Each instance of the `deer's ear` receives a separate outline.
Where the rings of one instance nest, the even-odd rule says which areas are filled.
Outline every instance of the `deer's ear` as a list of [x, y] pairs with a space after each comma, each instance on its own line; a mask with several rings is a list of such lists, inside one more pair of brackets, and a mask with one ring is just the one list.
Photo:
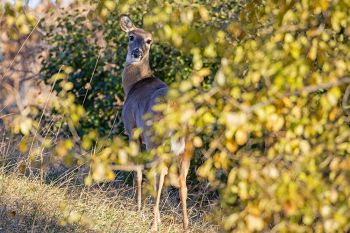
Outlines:
[[123, 14], [120, 18], [120, 24], [121, 28], [123, 31], [128, 33], [128, 32], [132, 31], [135, 27], [132, 22], [130, 18], [128, 16], [124, 15]]

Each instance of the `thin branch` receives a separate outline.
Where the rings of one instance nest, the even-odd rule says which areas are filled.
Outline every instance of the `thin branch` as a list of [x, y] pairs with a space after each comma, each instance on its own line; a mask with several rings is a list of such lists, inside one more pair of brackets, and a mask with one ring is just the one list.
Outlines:
[[2, 119], [9, 116], [14, 115], [14, 113], [11, 113], [7, 114], [0, 116], [0, 119]]
[[[93, 77], [97, 68], [98, 63], [100, 59], [102, 51], [102, 48], [99, 52], [99, 54], [95, 64], [95, 66], [89, 81], [90, 89], [91, 87], [92, 89], [91, 83], [93, 79]], [[84, 105], [89, 89], [89, 88], [87, 88], [82, 104], [83, 105]]]
[[[42, 120], [44, 116], [45, 112], [49, 102], [51, 99], [52, 94], [54, 90], [54, 87], [56, 83], [57, 79], [57, 77], [56, 77], [52, 85], [48, 98], [47, 98], [45, 103], [44, 108], [41, 115], [38, 123], [38, 127], [35, 131], [35, 133], [32, 140], [30, 148], [28, 154], [29, 157], [31, 152], [31, 151], [34, 144], [34, 142], [38, 133], [39, 128]], [[59, 74], [62, 68], [62, 65], [59, 70]]]
[[114, 165], [113, 168], [114, 170], [129, 171], [134, 171], [143, 170], [144, 168], [144, 166], [142, 165]]
[[303, 89], [292, 92], [287, 93], [278, 97], [274, 99], [270, 99], [266, 101], [256, 104], [244, 110], [247, 113], [249, 113], [268, 105], [276, 101], [287, 97], [294, 96], [298, 96], [304, 94], [309, 94], [317, 91], [321, 89], [329, 89], [333, 87], [342, 85], [348, 83], [350, 83], [350, 77], [344, 77], [346, 78], [338, 79], [338, 80], [326, 83], [323, 83], [316, 85], [307, 86]]
[[29, 34], [24, 41], [14, 57], [11, 62], [6, 68], [5, 70], [6, 70], [4, 75], [0, 77], [0, 83], [5, 77], [6, 75], [7, 77], [7, 73], [13, 64], [16, 58], [23, 48], [25, 44], [31, 36], [35, 30], [36, 29], [43, 18], [40, 18], [37, 23]]
[[347, 105], [349, 99], [350, 93], [350, 85], [348, 85], [345, 91], [342, 101], [342, 107], [344, 111], [349, 110], [349, 105]]

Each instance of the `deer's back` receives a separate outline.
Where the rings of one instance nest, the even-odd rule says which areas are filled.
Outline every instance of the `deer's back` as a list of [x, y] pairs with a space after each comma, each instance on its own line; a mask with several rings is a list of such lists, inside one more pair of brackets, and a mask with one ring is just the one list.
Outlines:
[[[157, 117], [152, 108], [157, 102], [157, 101], [165, 96], [168, 89], [168, 86], [164, 82], [159, 79], [154, 77], [150, 77], [141, 80], [134, 84], [134, 85], [130, 90], [125, 101], [122, 112], [122, 118], [126, 132], [131, 138], [133, 128], [143, 128], [146, 133], [149, 130], [144, 120], [143, 116], [147, 113], [153, 114], [152, 119]], [[144, 132], [141, 138], [148, 148], [149, 139]]]

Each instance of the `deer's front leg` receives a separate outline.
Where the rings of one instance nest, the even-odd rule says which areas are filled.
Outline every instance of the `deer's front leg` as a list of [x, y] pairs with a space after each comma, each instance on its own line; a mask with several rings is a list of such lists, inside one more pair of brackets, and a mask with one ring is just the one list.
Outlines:
[[[136, 165], [136, 169], [134, 169], [134, 185], [136, 185], [136, 192], [137, 210], [139, 211], [141, 210], [141, 206], [142, 192], [142, 173], [143, 167], [139, 165]], [[129, 143], [133, 142], [137, 142], [138, 141], [134, 141], [129, 135]], [[142, 143], [138, 144], [141, 145], [141, 144]]]

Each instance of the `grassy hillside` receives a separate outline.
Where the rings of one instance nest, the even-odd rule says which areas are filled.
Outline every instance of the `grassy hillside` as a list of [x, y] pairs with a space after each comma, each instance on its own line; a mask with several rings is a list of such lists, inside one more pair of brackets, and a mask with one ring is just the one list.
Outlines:
[[[146, 204], [141, 212], [136, 212], [134, 200], [127, 194], [131, 192], [125, 188], [116, 188], [111, 185], [105, 186], [93, 187], [89, 189], [77, 186], [69, 185], [69, 181], [54, 185], [43, 184], [42, 182], [17, 175], [13, 173], [7, 174], [2, 170], [0, 173], [0, 232], [136, 232], [148, 232], [152, 217], [150, 201], [146, 199]], [[180, 214], [176, 206], [169, 207], [169, 197], [162, 203], [163, 209], [167, 209], [167, 213], [162, 213], [162, 227], [160, 232], [181, 232]], [[191, 232], [216, 232], [215, 227], [209, 226], [201, 220], [194, 220], [192, 227]], [[190, 216], [194, 216], [196, 211], [192, 210]]]

